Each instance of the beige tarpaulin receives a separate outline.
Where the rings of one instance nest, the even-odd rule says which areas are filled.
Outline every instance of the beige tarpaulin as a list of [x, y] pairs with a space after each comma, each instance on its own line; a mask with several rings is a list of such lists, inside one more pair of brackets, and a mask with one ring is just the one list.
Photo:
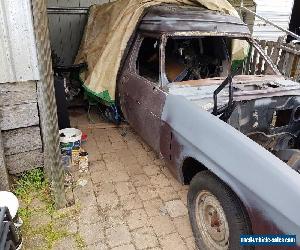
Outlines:
[[88, 70], [81, 75], [81, 77], [88, 92], [108, 102], [115, 100], [116, 78], [122, 56], [129, 40], [142, 14], [147, 7], [164, 3], [183, 5], [199, 6], [236, 16], [240, 16], [231, 4], [225, 0], [146, 0], [119, 0], [114, 2], [101, 5], [95, 5], [90, 8], [88, 20], [78, 54], [76, 59], [76, 63], [81, 62], [87, 62], [88, 66]]

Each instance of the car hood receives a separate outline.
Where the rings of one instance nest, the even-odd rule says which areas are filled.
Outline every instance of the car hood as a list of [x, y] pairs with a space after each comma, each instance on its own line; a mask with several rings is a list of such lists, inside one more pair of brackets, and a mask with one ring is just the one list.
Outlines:
[[[300, 84], [291, 80], [286, 79], [282, 76], [272, 75], [259, 75], [255, 76], [251, 75], [239, 75], [234, 77], [233, 81], [234, 93], [234, 100], [238, 101], [258, 99], [267, 97], [300, 95]], [[191, 101], [207, 111], [211, 111], [214, 105], [213, 98], [213, 93], [224, 80], [226, 78], [212, 78], [171, 83], [167, 87], [167, 92], [170, 94], [183, 96], [190, 101]], [[228, 103], [228, 87], [226, 86], [218, 95], [218, 105], [222, 105]]]

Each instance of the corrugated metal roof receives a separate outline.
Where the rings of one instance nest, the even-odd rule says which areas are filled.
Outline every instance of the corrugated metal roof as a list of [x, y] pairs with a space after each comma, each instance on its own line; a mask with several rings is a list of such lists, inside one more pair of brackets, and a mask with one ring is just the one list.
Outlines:
[[0, 0], [0, 71], [0, 82], [12, 82], [32, 80], [39, 80], [39, 75], [33, 27], [30, 0], [21, 0], [23, 1], [15, 0]]
[[[288, 30], [291, 15], [294, 2], [294, 0], [256, 0], [256, 13], [284, 28]], [[256, 17], [253, 32], [253, 37], [260, 39], [277, 41], [280, 36], [284, 36], [286, 34], [273, 26], [268, 24]]]

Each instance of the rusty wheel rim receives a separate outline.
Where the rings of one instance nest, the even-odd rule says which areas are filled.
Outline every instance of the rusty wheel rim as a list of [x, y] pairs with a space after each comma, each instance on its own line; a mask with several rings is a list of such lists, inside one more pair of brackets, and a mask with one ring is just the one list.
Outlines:
[[217, 198], [209, 191], [203, 190], [199, 194], [196, 200], [196, 219], [199, 230], [201, 237], [205, 243], [208, 248], [211, 249], [225, 250], [229, 248], [229, 228], [227, 220], [223, 209]]

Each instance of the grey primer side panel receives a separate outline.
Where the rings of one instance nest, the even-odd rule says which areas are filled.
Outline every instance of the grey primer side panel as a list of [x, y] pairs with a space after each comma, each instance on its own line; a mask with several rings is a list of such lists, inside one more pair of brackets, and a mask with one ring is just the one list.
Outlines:
[[238, 195], [248, 210], [253, 210], [257, 211], [267, 220], [275, 224], [282, 232], [297, 235], [297, 244], [300, 244], [300, 218], [299, 214], [300, 202], [300, 175], [268, 151], [226, 123], [216, 117], [193, 104], [181, 96], [168, 95], [165, 104], [162, 116], [162, 120], [172, 127], [174, 135], [182, 146], [182, 153], [179, 160], [183, 161], [187, 157], [193, 157], [203, 164], [231, 187], [234, 192]]

